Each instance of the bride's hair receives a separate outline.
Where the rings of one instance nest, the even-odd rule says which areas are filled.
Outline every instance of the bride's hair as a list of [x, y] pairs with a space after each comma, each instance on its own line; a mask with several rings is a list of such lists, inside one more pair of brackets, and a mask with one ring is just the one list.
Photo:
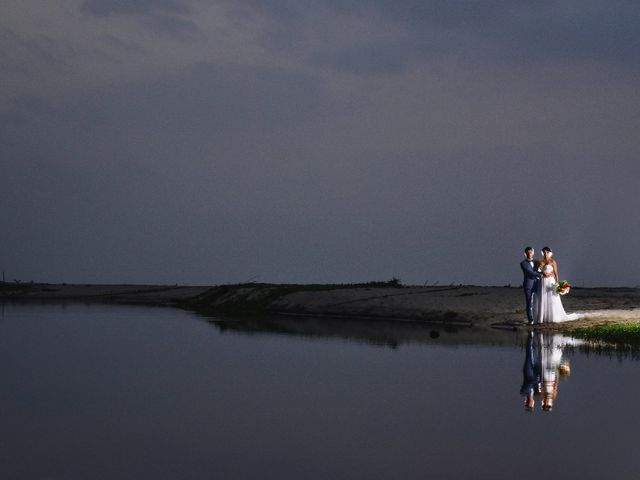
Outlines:
[[543, 256], [541, 260], [540, 259], [540, 264], [555, 264], [556, 262], [550, 255], [547, 261], [546, 257], [545, 259], [544, 253], [547, 252], [551, 254], [553, 253], [550, 247], [546, 246], [541, 249]]

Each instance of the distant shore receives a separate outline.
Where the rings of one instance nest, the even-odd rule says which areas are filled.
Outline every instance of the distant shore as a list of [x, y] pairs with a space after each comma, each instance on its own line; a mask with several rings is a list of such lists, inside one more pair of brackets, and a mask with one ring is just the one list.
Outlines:
[[[86, 302], [136, 304], [178, 307], [212, 315], [241, 316], [270, 314], [411, 322], [433, 323], [486, 328], [525, 328], [524, 296], [520, 287], [446, 286], [403, 286], [388, 282], [346, 285], [247, 284], [211, 286], [145, 285], [98, 285], [19, 283], [0, 282], [0, 301], [25, 302]], [[558, 324], [537, 326], [538, 329], [570, 330], [574, 328], [599, 324], [640, 321], [640, 288], [573, 288], [570, 294], [563, 297], [563, 303], [567, 312], [581, 312], [584, 316], [579, 320]]]

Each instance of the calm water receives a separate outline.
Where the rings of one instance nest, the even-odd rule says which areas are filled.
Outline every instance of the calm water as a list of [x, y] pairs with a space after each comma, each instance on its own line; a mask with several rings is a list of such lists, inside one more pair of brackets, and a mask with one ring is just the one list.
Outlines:
[[637, 478], [640, 468], [637, 451], [640, 362], [581, 352], [564, 352], [571, 364], [571, 375], [560, 380], [552, 412], [542, 411], [538, 400], [532, 412], [525, 411], [521, 394], [526, 340], [514, 333], [495, 332], [474, 336], [463, 330], [381, 324], [375, 326], [323, 320], [252, 322], [215, 321], [174, 309], [90, 305], [3, 305], [0, 317], [0, 479], [260, 479], [515, 478]]

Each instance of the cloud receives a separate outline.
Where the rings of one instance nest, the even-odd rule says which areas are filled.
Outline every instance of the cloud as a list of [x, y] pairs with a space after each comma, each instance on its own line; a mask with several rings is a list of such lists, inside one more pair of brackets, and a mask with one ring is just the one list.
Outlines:
[[8, 107], [1, 113], [18, 116], [24, 115], [26, 117], [41, 117], [54, 118], [56, 111], [54, 107], [44, 98], [32, 95], [11, 97], [8, 101]]
[[148, 129], [153, 125], [159, 128], [191, 128], [212, 130], [214, 135], [226, 135], [234, 131], [281, 128], [293, 128], [307, 120], [311, 120], [329, 105], [322, 82], [316, 78], [308, 75], [292, 73], [276, 68], [200, 63], [175, 74], [163, 76], [150, 83], [134, 83], [91, 89], [76, 94], [66, 108], [69, 118], [76, 122], [78, 127], [87, 126], [92, 127], [117, 126], [125, 122], [132, 128]]
[[[62, 39], [43, 33], [28, 34], [8, 28], [0, 28], [0, 36], [2, 40], [0, 44], [0, 104], [5, 103], [15, 94], [20, 92], [29, 91], [34, 94], [43, 90], [42, 86], [47, 84], [53, 78], [60, 78], [74, 61], [78, 59], [78, 53], [83, 49]], [[95, 57], [97, 52], [90, 52]]]
[[35, 70], [34, 65], [50, 68], [56, 68], [63, 63], [61, 52], [61, 45], [56, 39], [48, 35], [39, 34], [33, 35], [24, 35], [9, 28], [0, 28], [0, 35], [4, 41], [0, 45], [0, 58], [4, 65], [4, 69], [8, 69], [14, 71], [31, 71]]
[[184, 40], [191, 39], [199, 30], [195, 22], [187, 17], [193, 13], [192, 9], [187, 2], [174, 0], [85, 0], [81, 6], [81, 11], [100, 17], [109, 17], [133, 15], [141, 18], [143, 24], [155, 32], [161, 34]]
[[151, 15], [144, 18], [143, 23], [152, 30], [159, 34], [168, 35], [177, 39], [188, 40], [193, 39], [195, 35], [199, 32], [199, 29], [193, 21], [177, 16], [165, 15]]
[[407, 49], [405, 45], [381, 44], [370, 44], [366, 45], [326, 51], [318, 51], [311, 54], [308, 58], [309, 63], [318, 67], [331, 69], [337, 72], [368, 76], [399, 73], [404, 70], [408, 62]]
[[[635, 282], [629, 263], [638, 258], [630, 239], [640, 234], [633, 221], [638, 172], [637, 55], [637, 13], [632, 3], [574, 2], [446, 2], [334, 0], [237, 0], [222, 4], [162, 0], [158, 2], [84, 2], [82, 21], [54, 4], [47, 4], [54, 21], [27, 22], [17, 6], [5, 20], [8, 31], [0, 50], [5, 94], [0, 105], [0, 147], [3, 163], [0, 194], [1, 223], [12, 226], [2, 240], [6, 266], [20, 278], [110, 281], [241, 281], [254, 276], [273, 281], [345, 281], [398, 276], [406, 281], [505, 283], [518, 281], [514, 260], [524, 243], [550, 244], [562, 255], [563, 269], [571, 280], [617, 284]], [[480, 250], [488, 254], [486, 267], [469, 268], [468, 254]], [[590, 262], [568, 264], [569, 253]], [[612, 255], [600, 256], [597, 246], [605, 244]], [[149, 30], [170, 36], [161, 40]], [[112, 57], [96, 55], [101, 48]]]
[[118, 36], [111, 34], [105, 34], [100, 37], [104, 44], [108, 46], [117, 51], [128, 53], [134, 52], [137, 53], [144, 53], [145, 49], [137, 43], [130, 41], [124, 39]]
[[[587, 119], [589, 107], [601, 114], [612, 101], [595, 81], [575, 98], [550, 87], [546, 101], [527, 79], [516, 85], [502, 85], [489, 66], [468, 85], [451, 74], [437, 81], [427, 78], [414, 87], [400, 76], [378, 91], [370, 87], [354, 98], [337, 95], [316, 75], [293, 73], [282, 68], [202, 63], [170, 75], [105, 87], [69, 90], [63, 98], [47, 101], [32, 97], [16, 98], [0, 126], [1, 149], [11, 161], [3, 171], [0, 214], [6, 224], [15, 225], [4, 238], [7, 252], [13, 252], [5, 267], [21, 278], [51, 278], [72, 281], [169, 281], [216, 282], [241, 281], [256, 275], [266, 281], [345, 281], [398, 276], [409, 283], [425, 281], [492, 283], [517, 283], [517, 258], [524, 243], [551, 244], [562, 256], [564, 274], [571, 280], [615, 284], [632, 282], [632, 275], [614, 271], [635, 255], [628, 235], [640, 234], [625, 218], [632, 218], [638, 173], [635, 139], [612, 157], [610, 144], [621, 144], [616, 122], [628, 123], [631, 107], [614, 106], [600, 122]], [[480, 250], [487, 253], [487, 266], [469, 269], [468, 254]], [[604, 259], [594, 254], [601, 243], [616, 253]], [[592, 259], [587, 268], [568, 262], [574, 256]], [[582, 106], [575, 99], [597, 98], [595, 107]], [[601, 146], [582, 145], [600, 137]], [[621, 97], [634, 93], [634, 84]]]
[[84, 0], [81, 6], [82, 11], [98, 16], [127, 15], [135, 14], [137, 15], [166, 14], [174, 14], [183, 15], [191, 13], [191, 9], [184, 1], [170, 0]]
[[[50, 268], [66, 278], [110, 278], [115, 282], [122, 275], [142, 282], [146, 275], [158, 276], [156, 281], [176, 280], [174, 268], [208, 276], [208, 269], [215, 270], [214, 278], [237, 279], [255, 268], [257, 250], [253, 250], [250, 231], [263, 239], [265, 248], [281, 248], [285, 228], [291, 221], [297, 222], [305, 209], [318, 210], [301, 191], [317, 189], [314, 174], [322, 164], [324, 144], [342, 128], [340, 104], [331, 99], [319, 79], [272, 68], [201, 64], [178, 73], [147, 82], [71, 91], [52, 108], [39, 98], [21, 98], [12, 103], [12, 110], [0, 118], [0, 141], [4, 154], [11, 159], [3, 173], [0, 218], [16, 227], [6, 241], [16, 256], [8, 269], [35, 272]], [[27, 250], [18, 246], [23, 238], [34, 239]], [[14, 121], [17, 113], [24, 118], [19, 125]], [[62, 265], [57, 262], [62, 256], [71, 260]], [[138, 259], [133, 263], [123, 260], [135, 255]], [[28, 250], [33, 254], [28, 258], [19, 253]], [[181, 258], [179, 267], [172, 259]]]
[[[435, 56], [452, 54], [471, 61], [513, 63], [537, 63], [551, 61], [601, 61], [618, 64], [626, 68], [640, 68], [640, 6], [633, 1], [616, 2], [615, 7], [603, 0], [561, 2], [543, 1], [538, 2], [493, 0], [482, 1], [414, 0], [386, 1], [338, 0], [239, 0], [243, 3], [271, 20], [278, 39], [312, 30], [320, 12], [330, 12], [334, 15], [361, 19], [372, 23], [379, 22], [384, 30], [384, 21], [399, 33], [405, 47], [402, 58], [394, 62], [393, 55], [386, 56], [379, 39], [372, 38], [369, 43], [356, 46], [347, 43], [330, 49], [318, 48], [310, 56], [314, 63], [341, 71], [371, 75], [372, 64], [378, 61], [383, 65], [390, 62], [397, 68], [399, 63], [411, 61], [428, 61]], [[280, 41], [276, 46], [301, 44], [292, 39]], [[363, 65], [357, 67], [357, 50], [364, 55]], [[388, 38], [390, 50], [399, 39]], [[350, 69], [348, 63], [355, 58], [356, 64]], [[374, 52], [377, 59], [367, 62], [367, 55], [370, 59]]]

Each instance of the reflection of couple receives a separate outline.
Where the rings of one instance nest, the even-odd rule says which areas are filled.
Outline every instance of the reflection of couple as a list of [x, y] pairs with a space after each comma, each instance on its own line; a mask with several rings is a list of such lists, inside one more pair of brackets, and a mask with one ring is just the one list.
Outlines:
[[558, 279], [558, 273], [557, 262], [552, 258], [553, 253], [549, 247], [542, 248], [543, 258], [534, 261], [534, 251], [532, 247], [526, 247], [524, 251], [526, 258], [520, 264], [524, 277], [523, 285], [526, 298], [527, 319], [529, 324], [540, 323], [555, 323], [579, 318], [578, 314], [567, 315], [563, 307], [560, 295], [557, 291]]
[[569, 364], [562, 359], [562, 347], [567, 344], [570, 340], [560, 335], [538, 333], [534, 342], [534, 333], [529, 331], [523, 369], [523, 383], [520, 390], [521, 395], [524, 396], [524, 406], [527, 411], [533, 411], [536, 398], [540, 398], [543, 411], [550, 411], [558, 391], [559, 376], [568, 376], [570, 372]]

